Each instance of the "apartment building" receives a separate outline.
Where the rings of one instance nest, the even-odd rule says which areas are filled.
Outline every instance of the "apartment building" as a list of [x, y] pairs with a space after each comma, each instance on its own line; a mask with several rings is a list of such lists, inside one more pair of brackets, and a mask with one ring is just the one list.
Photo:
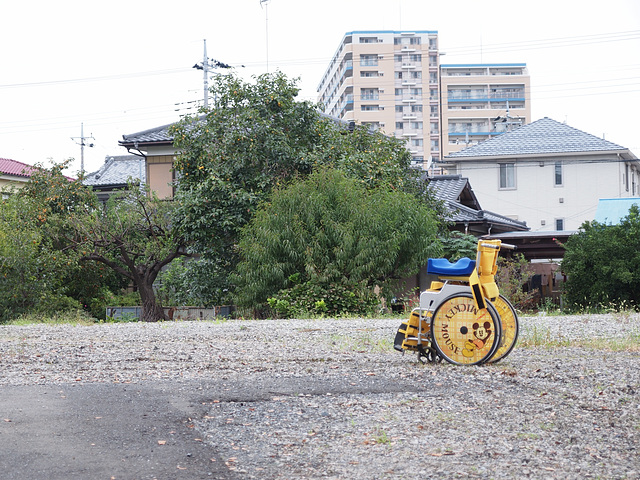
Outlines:
[[531, 122], [530, 94], [530, 79], [526, 65], [522, 63], [507, 63], [503, 64], [440, 64], [440, 81], [442, 96], [442, 133], [441, 151], [444, 156]]
[[436, 31], [353, 31], [345, 34], [318, 87], [318, 99], [324, 106], [324, 112], [333, 117], [366, 125], [372, 128], [405, 140], [412, 155], [412, 163], [418, 167], [426, 167], [431, 158], [440, 159], [440, 113], [438, 37]]
[[530, 121], [529, 90], [529, 75], [524, 64], [441, 65], [437, 31], [353, 31], [345, 34], [318, 86], [318, 99], [324, 107], [324, 112], [333, 117], [366, 125], [406, 141], [414, 166], [424, 168], [430, 166], [432, 160], [440, 160], [446, 155]]

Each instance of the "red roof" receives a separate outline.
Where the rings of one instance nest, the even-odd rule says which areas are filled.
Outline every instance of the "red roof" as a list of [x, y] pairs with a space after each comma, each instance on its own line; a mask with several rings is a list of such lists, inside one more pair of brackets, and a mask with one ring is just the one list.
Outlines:
[[30, 165], [24, 163], [9, 159], [0, 158], [0, 174], [13, 175], [13, 176], [30, 177], [31, 173], [37, 170], [36, 168]]

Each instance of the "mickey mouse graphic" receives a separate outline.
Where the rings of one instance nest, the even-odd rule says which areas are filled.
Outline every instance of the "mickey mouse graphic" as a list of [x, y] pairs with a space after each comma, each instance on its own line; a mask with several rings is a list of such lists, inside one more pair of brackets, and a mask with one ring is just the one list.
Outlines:
[[466, 341], [465, 346], [462, 353], [465, 357], [472, 357], [474, 352], [476, 348], [481, 349], [484, 347], [492, 332], [491, 329], [491, 323], [487, 321], [482, 324], [476, 322], [472, 325], [473, 335], [475, 338]]

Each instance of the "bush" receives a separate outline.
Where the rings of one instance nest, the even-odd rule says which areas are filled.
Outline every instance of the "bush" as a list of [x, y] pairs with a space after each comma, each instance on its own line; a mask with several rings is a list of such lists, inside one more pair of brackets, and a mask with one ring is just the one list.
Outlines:
[[508, 258], [498, 257], [498, 269], [496, 275], [496, 282], [500, 288], [501, 294], [509, 300], [517, 310], [524, 311], [535, 309], [535, 292], [525, 292], [522, 287], [533, 277], [533, 273], [529, 267], [529, 264], [522, 254], [516, 254], [513, 258]]
[[578, 233], [570, 237], [565, 246], [566, 251], [562, 263], [562, 270], [568, 276], [565, 285], [565, 297], [569, 308], [573, 310], [628, 308], [638, 309], [640, 305], [640, 209], [634, 205], [627, 216], [621, 220], [619, 225], [608, 225], [594, 221], [584, 223]]
[[[274, 191], [269, 203], [263, 204], [247, 227], [242, 230], [239, 244], [241, 260], [233, 277], [237, 304], [241, 306], [259, 308], [270, 298], [286, 297], [292, 293], [303, 296], [302, 304], [306, 311], [313, 311], [315, 301], [325, 300], [328, 313], [359, 313], [368, 308], [367, 292], [377, 287], [390, 293], [400, 280], [418, 272], [430, 256], [440, 254], [440, 244], [437, 240], [438, 221], [433, 210], [413, 195], [384, 188], [369, 190], [359, 180], [347, 177], [342, 171], [331, 169], [320, 169], [304, 180]], [[298, 299], [281, 298], [296, 306]], [[297, 284], [291, 282], [295, 275]], [[359, 300], [352, 300], [351, 293]]]
[[281, 291], [276, 295], [268, 299], [268, 304], [277, 315], [286, 318], [296, 318], [314, 316], [342, 316], [348, 314], [366, 316], [374, 313], [379, 305], [378, 299], [373, 292], [362, 286], [341, 284], [331, 286], [316, 284], [312, 282], [306, 282]]

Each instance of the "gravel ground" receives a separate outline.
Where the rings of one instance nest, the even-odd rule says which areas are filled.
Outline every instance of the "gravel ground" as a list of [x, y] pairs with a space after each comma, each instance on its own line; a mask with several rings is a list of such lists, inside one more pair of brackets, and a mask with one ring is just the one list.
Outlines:
[[0, 326], [0, 386], [116, 383], [206, 385], [206, 414], [194, 422], [204, 441], [217, 453], [235, 478], [278, 479], [328, 478], [335, 479], [523, 478], [579, 479], [588, 478], [640, 479], [640, 314], [521, 317], [521, 340], [509, 357], [496, 364], [468, 367], [418, 363], [415, 355], [394, 352], [392, 344], [400, 319], [346, 319], [201, 322], [169, 322], [158, 324], [110, 324], [87, 326]]

